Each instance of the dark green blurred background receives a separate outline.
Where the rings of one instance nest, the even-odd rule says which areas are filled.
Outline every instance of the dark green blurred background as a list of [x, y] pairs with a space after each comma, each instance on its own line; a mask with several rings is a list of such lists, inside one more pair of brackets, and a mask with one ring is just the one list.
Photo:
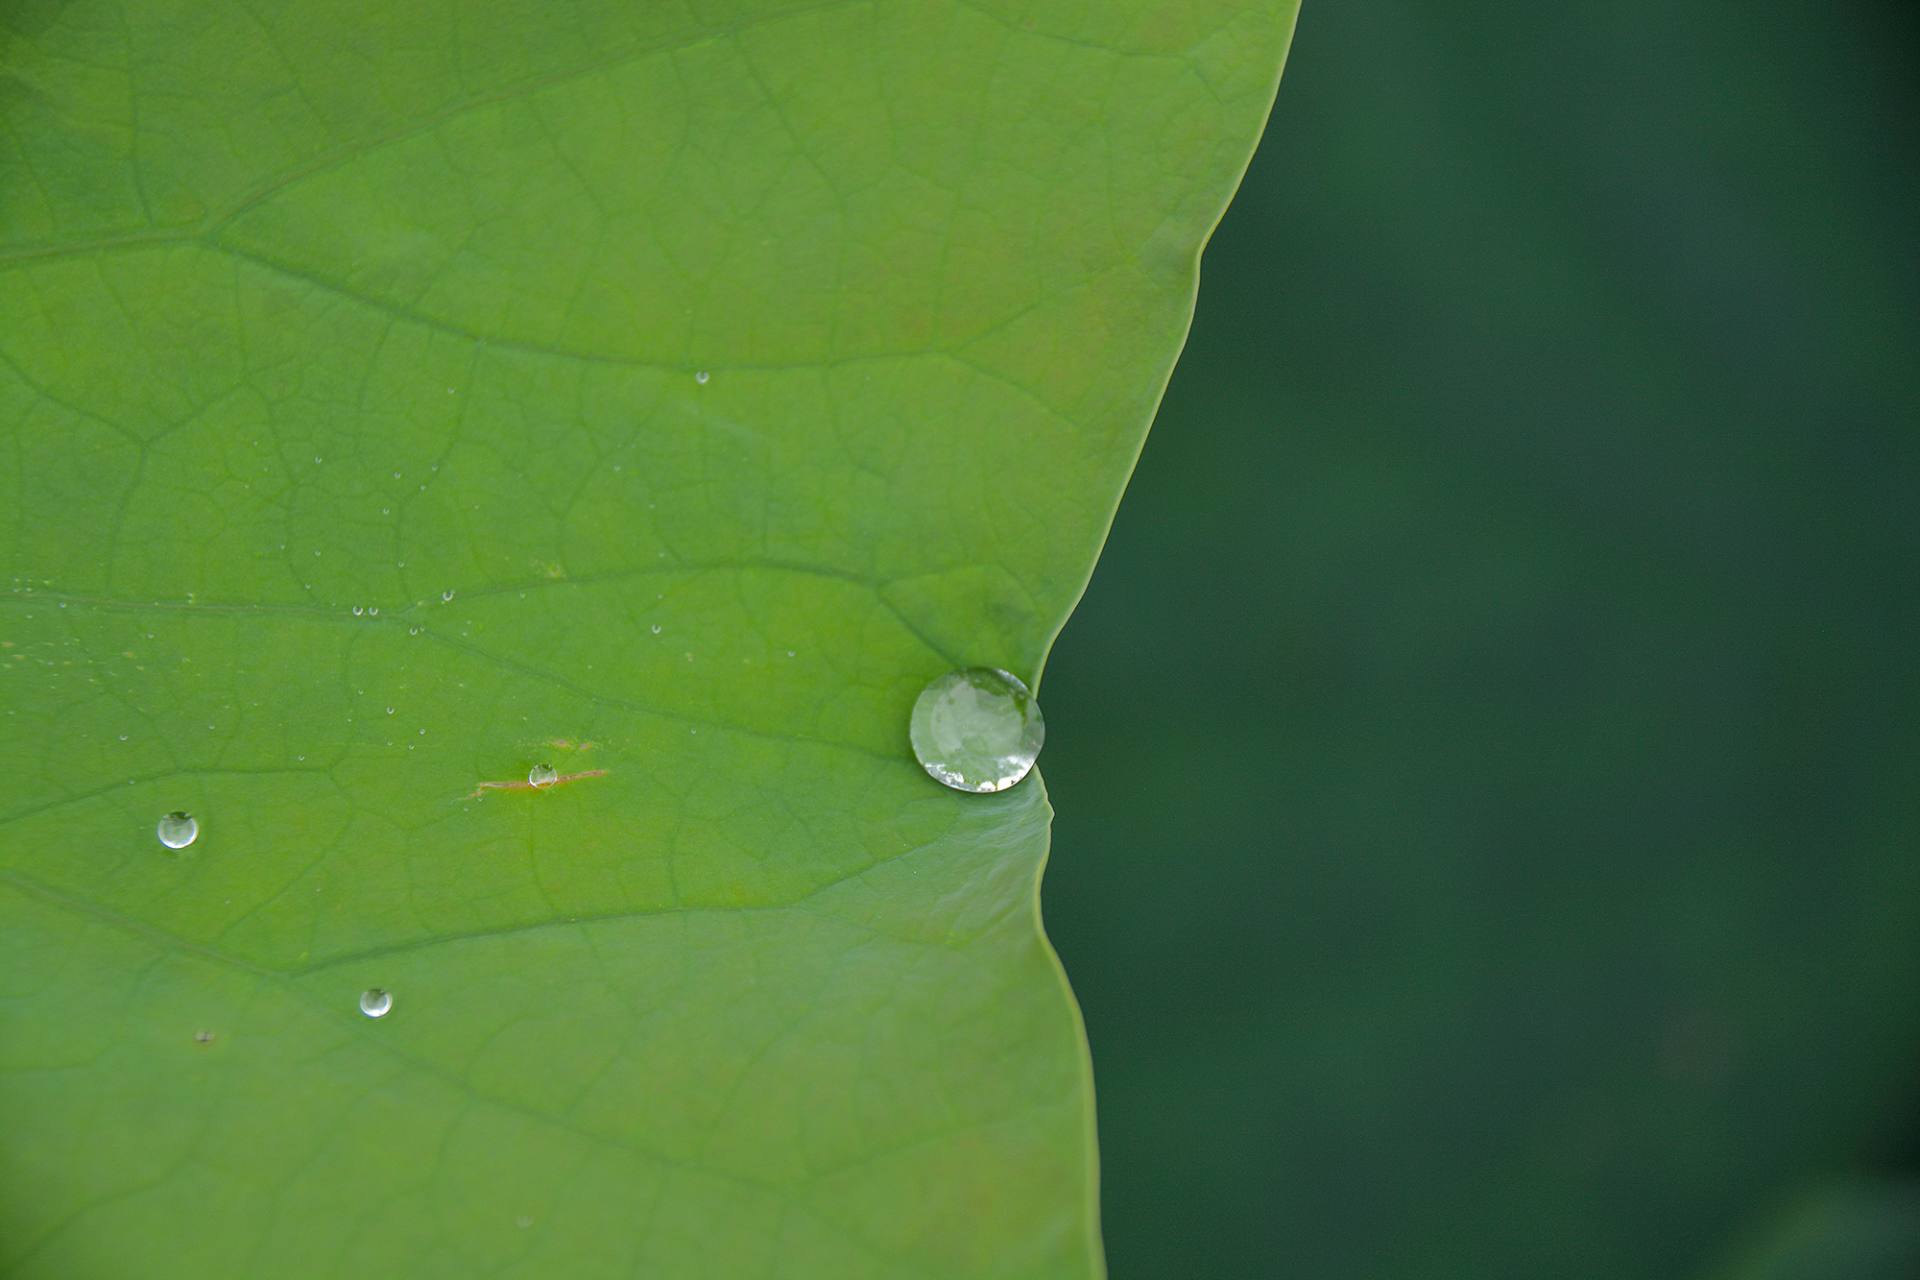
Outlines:
[[1920, 1275], [1920, 961], [1920, 388], [1919, 26], [1913, 4], [1421, 4], [1308, 0], [1267, 139], [1205, 261], [1198, 323], [1092, 586], [1047, 669], [1047, 778], [1058, 813], [1045, 895], [1049, 924], [1086, 1011], [1099, 1085], [1106, 1235], [1114, 1277], [1651, 1277]]

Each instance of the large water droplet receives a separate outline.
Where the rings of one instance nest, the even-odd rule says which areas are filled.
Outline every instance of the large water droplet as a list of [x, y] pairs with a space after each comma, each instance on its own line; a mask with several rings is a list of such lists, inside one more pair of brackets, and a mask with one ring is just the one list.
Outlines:
[[1044, 741], [1044, 720], [1028, 688], [1012, 674], [997, 669], [973, 668], [951, 672], [932, 681], [917, 698], [910, 720], [910, 740], [917, 759], [932, 778], [956, 790], [978, 793], [999, 792], [1015, 785], [1030, 772]]
[[534, 766], [529, 772], [528, 778], [529, 784], [535, 788], [544, 788], [552, 786], [557, 780], [558, 776], [557, 770], [549, 764], [542, 763]]
[[175, 811], [162, 817], [157, 824], [157, 837], [165, 847], [176, 850], [188, 847], [198, 838], [198, 822], [189, 814], [183, 811]]
[[393, 1000], [391, 993], [381, 988], [370, 988], [363, 992], [359, 999], [359, 1008], [366, 1017], [377, 1019], [386, 1016], [392, 1008]]

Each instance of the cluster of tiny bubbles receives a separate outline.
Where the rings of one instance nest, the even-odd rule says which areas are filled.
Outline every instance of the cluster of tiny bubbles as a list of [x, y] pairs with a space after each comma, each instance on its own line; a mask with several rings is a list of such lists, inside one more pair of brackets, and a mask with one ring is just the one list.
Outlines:
[[377, 987], [364, 990], [359, 997], [359, 1009], [367, 1018], [378, 1019], [387, 1015], [392, 1010], [393, 1000], [390, 992]]
[[156, 833], [159, 840], [166, 848], [174, 850], [184, 849], [194, 843], [199, 831], [197, 821], [186, 811], [174, 811], [163, 816], [157, 824]]
[[558, 778], [557, 770], [549, 764], [542, 763], [533, 766], [528, 775], [529, 784], [536, 789], [542, 789], [554, 785]]
[[970, 793], [995, 793], [1014, 786], [1031, 771], [1044, 741], [1044, 721], [1027, 685], [1008, 672], [992, 668], [971, 668], [950, 672], [931, 681], [917, 698], [910, 717], [909, 736], [916, 758], [929, 775], [947, 787]]

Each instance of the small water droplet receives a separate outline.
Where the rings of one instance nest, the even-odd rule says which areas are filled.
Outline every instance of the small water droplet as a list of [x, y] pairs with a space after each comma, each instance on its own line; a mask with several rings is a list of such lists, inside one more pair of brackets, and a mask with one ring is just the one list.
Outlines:
[[398, 480], [402, 478], [402, 473], [397, 470], [392, 473], [392, 479]]
[[700, 370], [695, 373], [695, 380], [697, 384], [704, 385], [708, 383], [710, 378], [710, 373], [706, 370]]
[[352, 616], [362, 616], [364, 612], [364, 606], [356, 605], [351, 607]]
[[368, 1018], [377, 1019], [384, 1017], [391, 1011], [393, 1000], [391, 993], [381, 988], [371, 988], [364, 991], [359, 998], [359, 1010]]
[[198, 833], [198, 822], [186, 811], [175, 811], [164, 816], [159, 820], [156, 830], [159, 841], [167, 848], [176, 850], [186, 848], [196, 841]]
[[650, 630], [652, 634], [657, 635], [662, 633], [663, 628], [661, 624], [656, 623], [651, 625]]
[[528, 777], [529, 784], [536, 788], [544, 788], [552, 786], [557, 781], [558, 773], [550, 764], [543, 763], [535, 765], [529, 772]]
[[796, 651], [790, 649], [785, 651], [785, 656], [790, 659], [796, 657]]
[[388, 507], [381, 508], [381, 513], [383, 516], [390, 515], [390, 508]]
[[408, 629], [408, 636], [416, 636], [420, 634], [421, 628], [417, 625], [410, 625]]
[[379, 608], [376, 606], [369, 606], [367, 611], [369, 616], [377, 616], [379, 613]]
[[443, 603], [451, 602], [454, 597], [455, 593], [454, 589], [448, 588], [442, 592], [440, 597]]
[[196, 1031], [194, 1038], [195, 1042], [202, 1045], [210, 1043], [214, 1040], [215, 1036], [213, 1031], [203, 1029]]
[[394, 715], [396, 710], [394, 706], [387, 706], [385, 709], [385, 713], [390, 716]]
[[948, 673], [930, 682], [915, 701], [908, 732], [915, 755], [930, 777], [953, 789], [977, 793], [1000, 792], [1016, 784], [1030, 772], [1044, 741], [1044, 721], [1030, 691], [1017, 677], [999, 669], [973, 668]]
[[117, 736], [121, 742], [129, 741], [129, 735], [124, 733]]

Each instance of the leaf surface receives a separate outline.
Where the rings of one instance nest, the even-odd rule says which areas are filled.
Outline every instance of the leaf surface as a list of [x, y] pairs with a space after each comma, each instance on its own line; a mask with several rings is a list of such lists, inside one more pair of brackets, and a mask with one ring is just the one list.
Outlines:
[[[946, 793], [915, 766], [904, 731], [917, 689], [953, 665], [1001, 665], [1034, 680], [1095, 556], [1189, 318], [1197, 255], [1262, 126], [1293, 16], [1288, 3], [621, 4], [71, 3], [17, 4], [0, 23], [0, 390], [5, 728], [0, 729], [0, 1271], [17, 1276], [1080, 1276], [1098, 1273], [1090, 1080], [1078, 1020], [1036, 918], [1049, 811], [1037, 777], [999, 797]], [[154, 823], [174, 809], [196, 815], [199, 839], [169, 854]], [[359, 1013], [367, 988], [392, 992], [384, 1019]], [[563, 775], [546, 791], [523, 785], [541, 763]]]

